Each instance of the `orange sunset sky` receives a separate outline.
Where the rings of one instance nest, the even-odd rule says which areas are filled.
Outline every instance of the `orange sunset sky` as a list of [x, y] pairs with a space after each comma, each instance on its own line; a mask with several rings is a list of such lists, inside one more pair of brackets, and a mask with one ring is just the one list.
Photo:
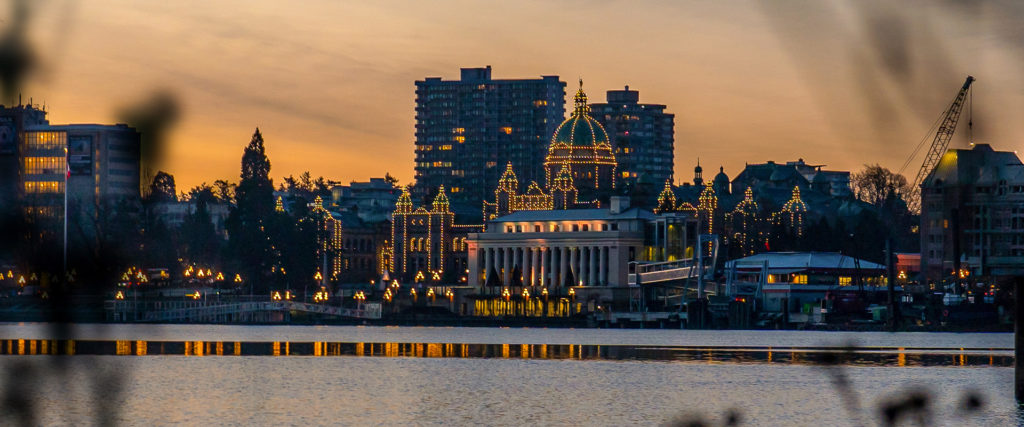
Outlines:
[[[242, 151], [256, 125], [264, 132], [274, 180], [304, 171], [343, 182], [393, 174], [406, 184], [413, 179], [414, 81], [430, 76], [458, 78], [459, 68], [492, 65], [494, 78], [528, 78], [555, 74], [567, 82], [570, 99], [580, 76], [592, 101], [603, 102], [605, 90], [629, 87], [640, 91], [641, 102], [666, 104], [675, 116], [676, 180], [689, 180], [697, 157], [707, 171], [722, 165], [732, 177], [748, 162], [804, 160], [843, 170], [857, 170], [866, 162], [898, 169], [952, 99], [968, 73], [975, 76], [973, 111], [975, 141], [1010, 151], [1021, 149], [1024, 132], [1024, 7], [1021, 2], [827, 1], [595, 1], [533, 2], [433, 1], [425, 2], [261, 1], [193, 1], [147, 2], [100, 0], [85, 2], [56, 0], [30, 3], [29, 37], [39, 56], [39, 67], [22, 92], [39, 104], [45, 101], [52, 123], [115, 122], [119, 110], [160, 89], [174, 93], [183, 109], [161, 168], [175, 175], [179, 191], [224, 177], [237, 182]], [[921, 158], [903, 173], [913, 178]], [[952, 144], [966, 146], [965, 131]]]

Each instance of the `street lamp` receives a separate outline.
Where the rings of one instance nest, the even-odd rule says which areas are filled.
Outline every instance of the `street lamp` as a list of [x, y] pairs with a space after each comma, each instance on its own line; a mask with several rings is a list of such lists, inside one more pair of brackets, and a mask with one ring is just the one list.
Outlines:
[[357, 291], [353, 297], [357, 302], [357, 309], [362, 309], [362, 305], [366, 298], [366, 297], [363, 291]]

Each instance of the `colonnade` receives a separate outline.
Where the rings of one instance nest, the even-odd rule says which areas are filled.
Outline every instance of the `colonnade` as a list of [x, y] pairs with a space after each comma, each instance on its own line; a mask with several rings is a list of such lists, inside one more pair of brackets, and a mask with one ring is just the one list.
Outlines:
[[488, 282], [486, 276], [493, 273], [497, 274], [502, 286], [511, 286], [514, 272], [517, 266], [521, 272], [523, 286], [552, 288], [570, 286], [605, 286], [609, 285], [610, 246], [539, 246], [537, 247], [491, 247], [477, 249], [476, 265], [471, 266], [471, 274], [478, 272], [483, 274], [482, 286]]

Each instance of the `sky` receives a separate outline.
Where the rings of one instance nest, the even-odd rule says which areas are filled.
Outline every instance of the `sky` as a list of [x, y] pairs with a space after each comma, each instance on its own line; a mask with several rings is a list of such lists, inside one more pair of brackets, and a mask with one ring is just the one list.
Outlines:
[[[116, 0], [30, 2], [29, 39], [37, 53], [38, 67], [22, 90], [24, 99], [46, 104], [51, 123], [115, 123], [120, 112], [159, 91], [172, 92], [181, 108], [160, 167], [175, 176], [179, 191], [219, 179], [238, 180], [242, 152], [257, 125], [264, 136], [275, 182], [304, 171], [344, 183], [392, 174], [405, 184], [413, 181], [415, 81], [429, 77], [458, 78], [460, 67], [493, 66], [493, 78], [531, 78], [556, 74], [568, 83], [569, 106], [577, 78], [581, 78], [592, 102], [604, 102], [605, 91], [627, 86], [640, 92], [641, 102], [666, 104], [675, 117], [675, 180], [689, 180], [698, 157], [706, 172], [720, 166], [732, 177], [747, 164], [801, 159], [836, 170], [858, 170], [870, 162], [898, 171], [920, 142], [931, 143], [929, 131], [970, 73], [976, 78], [971, 111], [973, 141], [1009, 151], [1024, 149], [1024, 26], [1024, 1], [981, 1], [631, 1], [494, 2], [447, 0], [416, 2], [278, 1], [274, 0], [141, 2]], [[968, 142], [963, 122], [952, 146], [965, 147]], [[919, 155], [903, 172], [912, 178], [923, 159]], [[2, 25], [10, 25], [10, 11], [2, 11]]]

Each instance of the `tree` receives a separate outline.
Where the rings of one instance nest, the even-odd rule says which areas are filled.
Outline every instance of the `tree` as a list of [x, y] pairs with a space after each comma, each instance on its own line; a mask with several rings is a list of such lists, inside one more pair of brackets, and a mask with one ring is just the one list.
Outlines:
[[230, 212], [227, 224], [229, 236], [230, 253], [236, 263], [236, 268], [243, 271], [252, 292], [265, 290], [266, 283], [263, 279], [270, 274], [271, 268], [275, 265], [276, 253], [269, 238], [275, 203], [273, 196], [273, 184], [269, 177], [270, 162], [265, 153], [264, 141], [258, 127], [243, 154], [242, 159], [240, 181], [235, 190], [235, 198], [236, 204]]
[[163, 171], [159, 171], [154, 177], [150, 187], [150, 191], [148, 197], [148, 202], [170, 202], [177, 201], [176, 188], [175, 181], [173, 176]]
[[398, 179], [386, 172], [384, 180], [388, 182], [393, 186], [398, 188], [399, 181]]
[[[866, 165], [864, 170], [852, 176], [851, 181], [856, 197], [864, 202], [872, 204], [876, 208], [877, 214], [873, 221], [885, 232], [884, 236], [892, 238], [895, 250], [916, 252], [920, 250], [918, 236], [911, 230], [918, 222], [917, 217], [911, 213], [910, 207], [917, 205], [916, 194], [905, 177], [882, 167], [877, 165]], [[884, 248], [884, 237], [881, 244]]]
[[214, 193], [219, 202], [230, 204], [234, 203], [235, 195], [235, 189], [237, 185], [226, 180], [216, 180], [214, 183]]
[[911, 188], [905, 177], [876, 164], [877, 165], [865, 165], [865, 169], [852, 175], [851, 182], [855, 196], [859, 199], [880, 208], [888, 201], [896, 199], [906, 201], [906, 197], [912, 193]]
[[183, 222], [180, 235], [184, 242], [185, 255], [190, 262], [197, 262], [206, 265], [220, 265], [218, 255], [220, 251], [221, 238], [217, 235], [209, 210], [209, 204], [214, 203], [217, 199], [212, 188], [205, 184], [193, 188], [189, 193], [190, 213]]

